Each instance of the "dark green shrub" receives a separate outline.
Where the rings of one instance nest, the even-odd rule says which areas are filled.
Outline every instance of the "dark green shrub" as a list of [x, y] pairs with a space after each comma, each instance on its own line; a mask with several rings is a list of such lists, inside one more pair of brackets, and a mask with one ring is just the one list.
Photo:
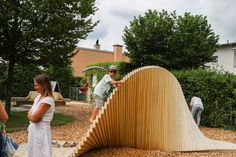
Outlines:
[[213, 127], [219, 127], [232, 128], [236, 127], [236, 96], [235, 92], [236, 86], [236, 76], [228, 73], [224, 73], [213, 70], [205, 69], [197, 69], [193, 70], [187, 70], [173, 71], [173, 73], [176, 77], [180, 83], [186, 99], [189, 104], [191, 97], [195, 95], [201, 97], [203, 101], [204, 105], [204, 111], [202, 115], [202, 124], [206, 126]]
[[[12, 91], [11, 96], [20, 96], [24, 97], [28, 95], [29, 91], [30, 91], [34, 90], [33, 79], [34, 76], [41, 73], [41, 70], [34, 64], [21, 64], [23, 65], [16, 64], [15, 67], [13, 78]], [[1, 92], [0, 94], [2, 99], [4, 99], [6, 98], [5, 91], [6, 93], [5, 88], [7, 77], [7, 72], [8, 68], [7, 65], [1, 65], [0, 76], [1, 74], [0, 82], [0, 86]]]
[[6, 88], [5, 90], [6, 86], [5, 88], [7, 76], [7, 68], [8, 70], [7, 64], [0, 64], [0, 99], [4, 99], [6, 96]]
[[13, 82], [12, 92], [12, 96], [23, 96], [23, 97], [28, 95], [29, 91], [33, 91], [34, 89], [34, 85], [33, 78], [37, 75], [41, 73], [41, 71], [39, 67], [33, 64], [26, 64], [24, 65], [16, 65], [15, 68]]
[[69, 91], [70, 87], [72, 87], [76, 86], [77, 83], [75, 82], [78, 82], [78, 78], [75, 78], [73, 75], [73, 70], [71, 66], [62, 67], [50, 66], [44, 70], [47, 75], [49, 76], [51, 81], [58, 81], [60, 87], [61, 93], [63, 96], [64, 97], [68, 97], [69, 95]]

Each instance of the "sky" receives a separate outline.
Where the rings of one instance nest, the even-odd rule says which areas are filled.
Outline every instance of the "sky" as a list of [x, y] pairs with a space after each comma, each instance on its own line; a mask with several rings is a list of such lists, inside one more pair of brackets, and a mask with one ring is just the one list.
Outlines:
[[94, 28], [93, 32], [89, 33], [86, 40], [82, 40], [78, 43], [77, 47], [94, 48], [97, 39], [99, 39], [100, 49], [103, 50], [113, 51], [113, 45], [117, 44], [125, 46], [122, 39], [123, 33], [125, 26], [129, 27], [130, 22], [136, 17], [141, 16], [149, 9], [160, 11], [163, 9], [169, 12], [169, 13], [175, 11], [177, 15], [182, 15], [186, 12], [189, 12], [193, 15], [202, 15], [207, 17], [208, 22], [213, 30], [215, 34], [219, 35], [219, 43], [221, 44], [229, 42], [236, 42], [236, 17], [235, 0], [164, 0], [117, 0], [119, 1], [111, 0], [96, 0], [95, 6], [99, 9], [92, 17], [94, 21], [99, 20], [99, 24]]

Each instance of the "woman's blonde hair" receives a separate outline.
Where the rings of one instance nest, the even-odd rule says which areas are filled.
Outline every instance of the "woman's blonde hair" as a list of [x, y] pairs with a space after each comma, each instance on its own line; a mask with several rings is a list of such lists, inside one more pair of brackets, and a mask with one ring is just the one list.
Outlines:
[[49, 77], [44, 74], [39, 74], [41, 75], [38, 75], [34, 77], [34, 81], [44, 88], [45, 90], [45, 96], [44, 94], [45, 98], [47, 96], [53, 97], [52, 86], [51, 87], [51, 82], [49, 78]]

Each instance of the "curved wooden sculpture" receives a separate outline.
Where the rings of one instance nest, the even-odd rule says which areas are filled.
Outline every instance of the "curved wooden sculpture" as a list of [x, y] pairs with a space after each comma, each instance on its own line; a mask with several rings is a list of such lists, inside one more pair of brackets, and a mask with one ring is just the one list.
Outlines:
[[176, 78], [168, 71], [162, 68], [154, 66], [148, 66], [136, 70], [124, 77], [124, 84], [113, 92], [95, 121], [91, 126], [85, 137], [83, 138], [74, 155], [77, 156], [89, 150], [101, 147], [131, 147], [143, 149], [151, 149], [169, 151], [194, 151], [217, 150], [236, 150], [236, 145], [228, 142], [212, 140], [207, 138], [203, 135], [194, 121], [188, 107], [181, 88]]

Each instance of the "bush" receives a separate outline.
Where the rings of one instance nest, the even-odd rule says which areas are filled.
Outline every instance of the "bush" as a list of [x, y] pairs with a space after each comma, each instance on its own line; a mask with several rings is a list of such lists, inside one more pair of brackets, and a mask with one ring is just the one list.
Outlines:
[[29, 91], [35, 90], [34, 89], [34, 85], [33, 78], [37, 75], [41, 73], [41, 71], [36, 65], [32, 64], [26, 64], [24, 65], [16, 65], [15, 68], [13, 81], [12, 92], [12, 96], [20, 96], [24, 97], [28, 95]]
[[7, 68], [8, 70], [7, 64], [0, 64], [0, 99], [4, 99], [6, 96], [6, 88], [5, 90], [6, 86], [5, 88], [7, 77]]
[[[34, 90], [33, 79], [34, 76], [41, 73], [40, 69], [34, 64], [25, 64], [21, 65], [17, 64], [16, 63], [13, 78], [11, 96], [20, 96], [24, 97], [27, 96], [30, 90]], [[8, 68], [7, 64], [4, 64], [0, 65], [0, 97], [1, 99], [5, 99], [6, 97], [6, 88], [7, 74]]]
[[218, 71], [206, 69], [195, 69], [191, 70], [187, 70], [173, 71], [173, 73], [176, 77], [180, 83], [186, 99], [189, 104], [191, 97], [195, 95], [201, 97], [204, 104], [204, 110], [202, 116], [202, 124], [206, 126], [213, 127], [236, 128], [235, 123], [236, 125], [236, 90], [235, 92], [236, 84], [236, 76], [229, 73], [223, 73]]
[[51, 66], [46, 69], [45, 68], [45, 73], [49, 76], [51, 81], [58, 81], [60, 87], [61, 93], [63, 96], [64, 97], [68, 97], [69, 95], [69, 91], [70, 87], [76, 86], [75, 85], [78, 79], [73, 76], [73, 71], [71, 66], [61, 67], [60, 67]]

